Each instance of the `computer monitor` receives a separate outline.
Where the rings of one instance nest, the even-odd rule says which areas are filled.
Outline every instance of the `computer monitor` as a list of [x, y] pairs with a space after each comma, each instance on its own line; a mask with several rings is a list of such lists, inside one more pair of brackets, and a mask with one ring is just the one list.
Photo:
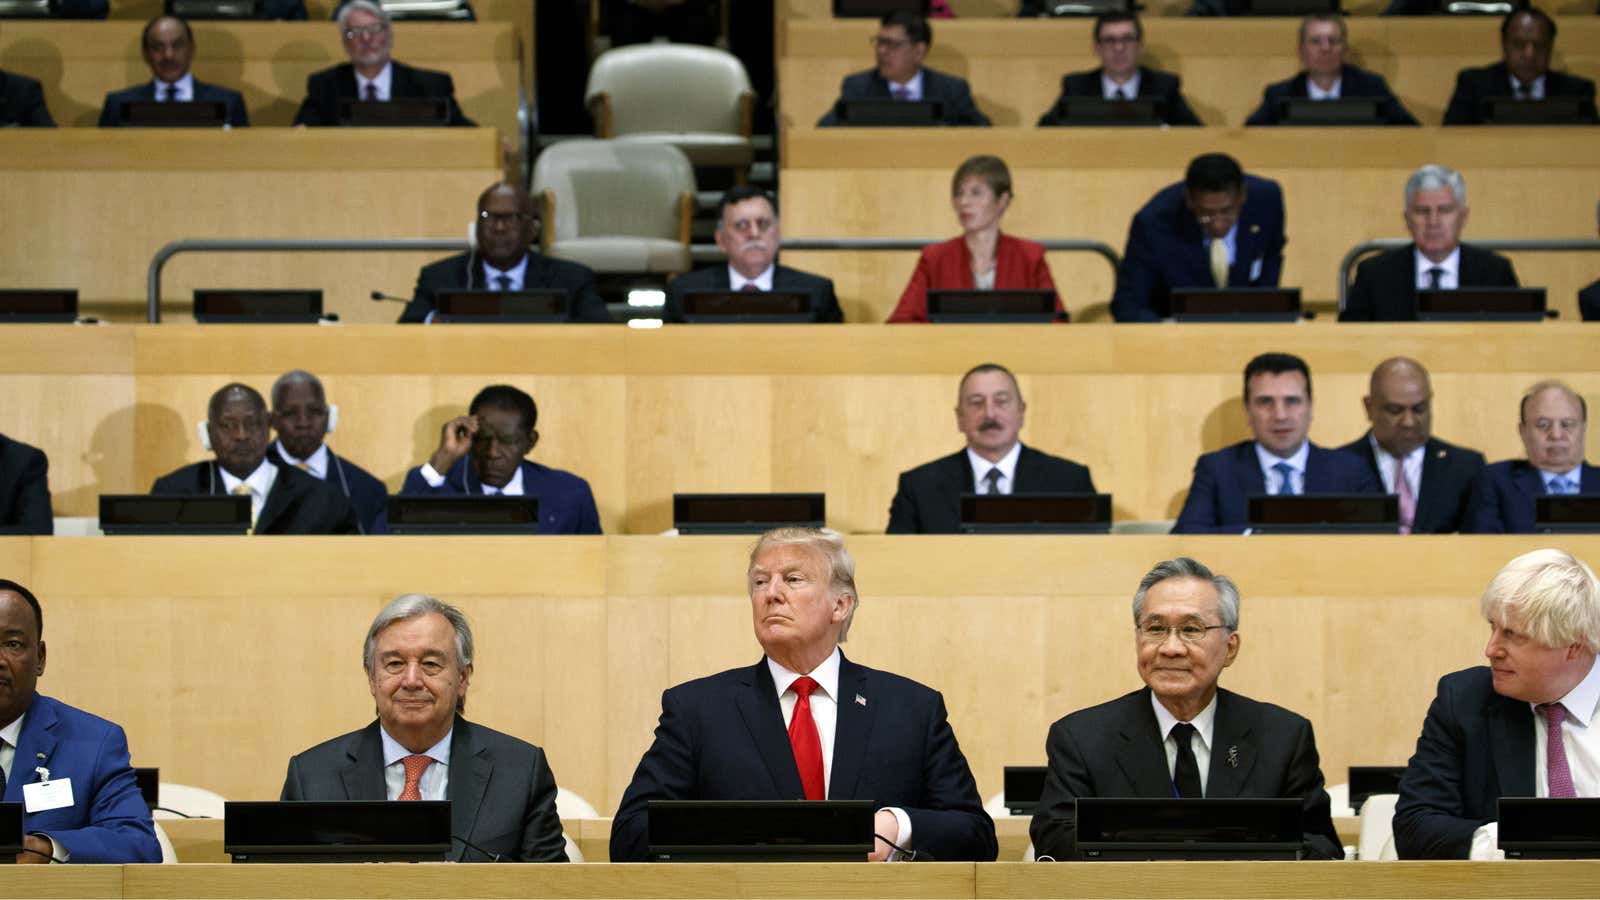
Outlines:
[[1259, 287], [1228, 287], [1224, 288], [1176, 288], [1171, 291], [1170, 305], [1173, 319], [1180, 322], [1292, 322], [1302, 319], [1301, 291], [1297, 288]]
[[1546, 318], [1546, 292], [1544, 288], [1470, 287], [1455, 289], [1421, 289], [1416, 292], [1416, 318], [1420, 321], [1494, 321], [1511, 322], [1522, 321], [1537, 322]]
[[438, 323], [559, 323], [570, 321], [571, 294], [564, 289], [547, 288], [515, 291], [475, 290], [442, 290], [435, 293], [436, 310], [433, 322]]
[[1248, 522], [1256, 534], [1315, 534], [1319, 533], [1398, 534], [1399, 514], [1398, 497], [1390, 494], [1354, 493], [1310, 493], [1297, 495], [1253, 495], [1247, 498]]
[[280, 290], [276, 289], [196, 289], [193, 294], [194, 316], [197, 322], [208, 324], [314, 324], [321, 320], [323, 308], [323, 298], [321, 289]]
[[76, 289], [0, 289], [0, 323], [30, 324], [37, 323], [71, 323], [77, 320], [78, 312], [78, 293]]
[[166, 6], [167, 14], [188, 20], [207, 19], [250, 20], [259, 18], [262, 0], [167, 0]]
[[1047, 289], [1031, 290], [1016, 289], [990, 290], [947, 289], [927, 291], [928, 321], [936, 323], [986, 324], [1007, 324], [1052, 322], [1058, 318], [1055, 291]]
[[1068, 493], [1036, 493], [1001, 495], [983, 495], [972, 493], [960, 497], [960, 525], [962, 533], [975, 534], [1105, 534], [1110, 531], [1112, 516], [1112, 496], [1108, 494]]
[[682, 317], [686, 323], [765, 324], [792, 323], [804, 323], [813, 321], [812, 296], [808, 291], [757, 291], [703, 290], [685, 292], [682, 299]]
[[1505, 125], [1574, 125], [1593, 124], [1588, 118], [1588, 108], [1583, 97], [1548, 97], [1538, 100], [1503, 97], [1484, 100], [1484, 120], [1490, 124]]
[[833, 0], [832, 13], [835, 18], [853, 18], [880, 17], [888, 13], [901, 11], [917, 13], [926, 17], [929, 11], [929, 0]]
[[859, 800], [805, 801], [686, 801], [652, 800], [647, 803], [649, 859], [660, 862], [862, 862], [873, 851], [875, 803]]
[[340, 125], [359, 127], [424, 127], [449, 125], [450, 117], [449, 100], [436, 98], [424, 99], [411, 98], [397, 99], [377, 102], [346, 99], [339, 102], [338, 120]]
[[1242, 14], [1256, 16], [1303, 16], [1313, 14], [1341, 14], [1340, 0], [1244, 0]]
[[220, 101], [167, 102], [152, 101], [121, 101], [120, 108], [123, 125], [130, 127], [220, 127], [227, 124], [227, 108], [225, 103]]
[[1398, 794], [1399, 783], [1406, 770], [1406, 766], [1350, 766], [1347, 773], [1349, 793], [1349, 805], [1358, 813], [1368, 797], [1378, 794]]
[[22, 852], [24, 845], [23, 804], [19, 802], [0, 802], [0, 863], [14, 862], [16, 855]]
[[791, 526], [821, 528], [825, 523], [825, 493], [676, 493], [673, 497], [674, 526], [680, 534], [759, 534], [774, 528]]
[[1150, 126], [1162, 124], [1166, 105], [1161, 101], [1149, 98], [1137, 98], [1129, 100], [1119, 100], [1088, 96], [1062, 97], [1055, 107], [1055, 119], [1065, 124], [1076, 126]]
[[1600, 533], [1600, 494], [1576, 495], [1542, 495], [1536, 497], [1536, 532], [1550, 534], [1583, 534]]
[[162, 496], [103, 494], [99, 496], [99, 526], [106, 535], [244, 535], [251, 528], [251, 499], [246, 496], [222, 495], [166, 495]]
[[1302, 855], [1304, 841], [1300, 798], [1198, 799], [1097, 798], [1081, 797], [1076, 800], [1076, 847], [1085, 860], [1108, 861], [1168, 860], [1296, 860]]
[[539, 529], [539, 499], [533, 496], [477, 495], [390, 495], [387, 502], [387, 525], [393, 534], [430, 535], [472, 535], [537, 534]]
[[1279, 125], [1298, 126], [1376, 126], [1384, 124], [1378, 99], [1353, 97], [1324, 100], [1313, 100], [1309, 98], [1285, 98], [1278, 103]]
[[226, 802], [224, 824], [224, 850], [240, 863], [443, 862], [451, 850], [451, 801], [272, 801]]
[[1600, 858], [1600, 798], [1568, 798], [1502, 797], [1498, 802], [1498, 843], [1508, 859], [1585, 859]]
[[857, 127], [920, 127], [941, 125], [943, 119], [943, 102], [928, 100], [917, 101], [884, 99], [850, 99], [838, 101], [839, 118], [845, 125]]
[[1031, 816], [1037, 810], [1047, 774], [1047, 766], [1005, 766], [1003, 772], [1003, 801], [1008, 812], [1015, 816]]

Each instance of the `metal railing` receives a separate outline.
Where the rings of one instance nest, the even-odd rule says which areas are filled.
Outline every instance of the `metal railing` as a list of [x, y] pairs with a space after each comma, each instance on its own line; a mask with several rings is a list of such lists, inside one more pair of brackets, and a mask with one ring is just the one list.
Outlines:
[[[943, 242], [949, 238], [914, 239], [910, 238], [785, 238], [780, 245], [781, 249], [800, 251], [919, 251], [929, 245]], [[1101, 242], [1083, 239], [1045, 239], [1036, 241], [1050, 251], [1091, 252], [1101, 256], [1112, 266], [1114, 278], [1121, 259], [1111, 247]]]
[[[1600, 239], [1486, 239], [1470, 241], [1472, 246], [1488, 250], [1511, 251], [1551, 251], [1555, 252], [1590, 251], [1600, 251]], [[1403, 248], [1411, 244], [1410, 240], [1390, 238], [1372, 240], [1356, 245], [1345, 255], [1340, 263], [1337, 296], [1339, 311], [1343, 312], [1349, 288], [1351, 272], [1361, 257], [1371, 253]]]

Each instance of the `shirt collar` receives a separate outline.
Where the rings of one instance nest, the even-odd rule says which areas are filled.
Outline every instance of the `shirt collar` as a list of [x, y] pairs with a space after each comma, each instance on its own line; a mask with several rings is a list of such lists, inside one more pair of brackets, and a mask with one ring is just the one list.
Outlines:
[[[14, 749], [18, 746], [21, 730], [27, 714], [26, 710], [22, 715], [18, 716], [13, 722], [0, 730], [0, 740]], [[13, 773], [16, 768], [13, 764]]]
[[898, 82], [886, 80], [891, 87], [891, 95], [893, 91], [893, 86], [898, 85], [906, 90], [910, 99], [919, 101], [925, 98], [923, 92], [923, 71], [920, 67], [912, 78], [905, 82]]
[[358, 98], [365, 97], [366, 87], [369, 83], [377, 86], [379, 97], [385, 100], [392, 99], [391, 85], [392, 81], [392, 62], [386, 62], [382, 70], [373, 78], [367, 79], [358, 72], [355, 73], [358, 91]]
[[[1385, 463], [1395, 459], [1394, 455], [1385, 450], [1369, 429], [1367, 437], [1369, 445], [1377, 460], [1381, 463]], [[1426, 449], [1426, 442], [1407, 453], [1400, 461], [1403, 466], [1410, 466], [1423, 455]]]
[[991, 468], [998, 467], [1001, 471], [1003, 477], [1014, 486], [1015, 480], [1015, 471], [1020, 455], [1021, 443], [1019, 439], [1000, 461], [992, 463], [979, 455], [969, 447], [965, 450], [974, 474], [974, 483], [981, 481], [987, 474]]
[[1137, 68], [1132, 75], [1126, 82], [1119, 84], [1102, 70], [1101, 78], [1102, 90], [1102, 97], [1112, 97], [1120, 93], [1135, 98], [1139, 97], [1139, 89], [1141, 81], [1141, 74]]
[[[180, 79], [171, 83], [176, 89], [176, 101], [192, 101], [194, 97], [194, 80], [191, 72], [186, 72]], [[156, 78], [152, 80], [155, 96], [158, 100], [162, 98], [163, 89], [168, 83]]]
[[486, 495], [492, 490], [495, 494], [510, 496], [524, 496], [523, 471], [520, 463], [512, 477], [505, 486], [498, 488], [480, 483]]
[[[1559, 701], [1566, 709], [1569, 717], [1576, 720], [1585, 728], [1593, 721], [1600, 705], [1600, 660], [1597, 660], [1583, 680]], [[1529, 704], [1536, 708], [1538, 704]]]
[[[837, 703], [840, 671], [841, 653], [836, 646], [826, 659], [807, 674], [817, 683], [819, 689], [830, 699]], [[766, 661], [778, 694], [780, 698], [802, 674], [793, 672], [767, 656]]]
[[1280, 463], [1287, 463], [1297, 473], [1304, 474], [1309, 456], [1309, 440], [1305, 440], [1293, 455], [1286, 458], [1281, 458], [1266, 450], [1258, 441], [1253, 444], [1258, 460], [1263, 472], [1272, 471], [1274, 466]]
[[[1200, 736], [1205, 747], [1209, 749], [1213, 746], [1214, 724], [1217, 702], [1217, 697], [1215, 693], [1208, 704], [1189, 724], [1193, 725]], [[1171, 730], [1179, 721], [1160, 701], [1153, 691], [1149, 695], [1158, 723], [1158, 728], [1164, 742], [1170, 734]]]
[[505, 270], [497, 269], [484, 260], [483, 264], [486, 276], [485, 283], [493, 290], [495, 278], [502, 275], [509, 276], [514, 289], [526, 289], [526, 273], [529, 262], [528, 254], [524, 254], [520, 261], [514, 266]]
[[1552, 481], [1558, 477], [1566, 479], [1581, 486], [1582, 462], [1566, 472], [1553, 472], [1541, 469], [1537, 469], [1544, 489], [1548, 492]]
[[1335, 80], [1329, 89], [1325, 90], [1318, 87], [1308, 74], [1306, 83], [1309, 99], [1317, 100], [1340, 99], [1342, 77]]
[[1436, 267], [1442, 269], [1459, 284], [1458, 276], [1460, 256], [1460, 248], [1458, 244], [1447, 258], [1437, 263], [1431, 261], [1418, 249], [1414, 249], [1414, 256], [1419, 282], [1428, 270]]
[[1508, 80], [1514, 97], [1520, 85], [1529, 89], [1530, 97], [1543, 100], [1546, 78], [1543, 74], [1529, 82], [1519, 82], [1515, 76], [1508, 73]]
[[736, 291], [743, 289], [746, 284], [754, 284], [758, 289], [769, 292], [773, 290], [775, 271], [775, 263], [772, 263], [754, 279], [747, 279], [729, 264], [728, 268], [730, 288]]
[[307, 459], [301, 460], [290, 455], [280, 441], [274, 441], [274, 446], [280, 458], [292, 466], [298, 467], [303, 463], [311, 475], [326, 481], [329, 465], [330, 452], [325, 443], [321, 444]]
[[277, 467], [268, 460], [264, 458], [261, 464], [248, 476], [242, 480], [231, 474], [219, 464], [215, 464], [223, 483], [224, 492], [231, 494], [240, 483], [248, 485], [253, 496], [265, 498], [276, 479]]
[[[399, 744], [380, 723], [380, 737], [384, 758], [384, 768], [392, 765], [408, 756], [413, 755], [411, 751]], [[448, 766], [453, 735], [453, 726], [439, 742], [422, 753], [437, 762]]]

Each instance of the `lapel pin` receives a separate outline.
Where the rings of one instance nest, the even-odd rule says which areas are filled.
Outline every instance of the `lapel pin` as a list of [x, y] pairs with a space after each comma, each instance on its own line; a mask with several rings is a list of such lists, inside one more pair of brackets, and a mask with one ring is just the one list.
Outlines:
[[1258, 234], [1261, 230], [1259, 225], [1252, 225], [1250, 228], [1250, 232], [1253, 234]]
[[1439, 449], [1437, 452], [1437, 458], [1443, 459], [1447, 455], [1445, 449]]
[[858, 693], [854, 695], [854, 702], [859, 705], [864, 707], [868, 704], [866, 698]]
[[1227, 763], [1230, 768], [1237, 768], [1239, 763], [1239, 752], [1237, 746], [1236, 745], [1228, 747], [1227, 758]]

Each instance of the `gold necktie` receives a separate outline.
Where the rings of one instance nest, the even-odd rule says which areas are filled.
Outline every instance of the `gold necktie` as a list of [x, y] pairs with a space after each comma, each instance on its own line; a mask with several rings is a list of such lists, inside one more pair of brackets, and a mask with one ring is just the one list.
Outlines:
[[309, 466], [306, 462], [303, 461], [295, 463], [296, 468], [308, 474], [312, 472]]
[[1228, 287], [1228, 271], [1229, 267], [1227, 249], [1225, 242], [1222, 238], [1212, 238], [1210, 246], [1210, 262], [1211, 270], [1216, 287], [1221, 288]]
[[249, 486], [245, 483], [241, 483], [231, 490], [231, 494], [252, 498], [251, 503], [250, 526], [247, 530], [247, 535], [253, 535], [255, 527], [257, 523], [257, 516], [253, 499], [253, 494]]

